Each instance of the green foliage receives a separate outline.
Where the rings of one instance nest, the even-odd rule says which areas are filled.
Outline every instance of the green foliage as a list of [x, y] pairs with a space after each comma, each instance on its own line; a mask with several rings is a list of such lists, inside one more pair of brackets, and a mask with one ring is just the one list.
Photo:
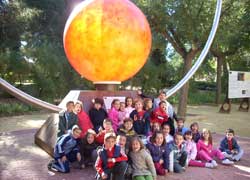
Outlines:
[[37, 111], [37, 109], [36, 109], [31, 106], [30, 106], [20, 103], [14, 102], [16, 103], [1, 103], [0, 106], [0, 116], [11, 116], [25, 113], [33, 111]]

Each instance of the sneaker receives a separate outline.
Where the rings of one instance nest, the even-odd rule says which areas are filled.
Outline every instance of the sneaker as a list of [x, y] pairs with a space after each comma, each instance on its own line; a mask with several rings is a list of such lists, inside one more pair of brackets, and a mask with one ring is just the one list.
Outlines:
[[86, 165], [85, 167], [85, 164], [82, 164], [81, 167], [81, 169], [85, 169]]
[[216, 167], [218, 166], [218, 165], [216, 161], [214, 160], [212, 160], [211, 162], [215, 168]]
[[215, 168], [214, 164], [212, 163], [205, 163], [205, 167], [213, 169], [214, 168]]
[[232, 158], [232, 155], [229, 154], [225, 152], [222, 152], [222, 154], [223, 154], [225, 158]]
[[50, 161], [47, 166], [48, 169], [51, 170], [52, 166], [55, 161], [54, 160], [50, 160]]
[[222, 162], [222, 164], [226, 165], [230, 165], [234, 164], [234, 162], [229, 160], [230, 159], [224, 159]]

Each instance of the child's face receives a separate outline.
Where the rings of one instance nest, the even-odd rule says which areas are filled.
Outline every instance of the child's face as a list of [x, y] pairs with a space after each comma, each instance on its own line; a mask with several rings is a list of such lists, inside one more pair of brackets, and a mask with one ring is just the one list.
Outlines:
[[93, 134], [89, 134], [87, 137], [87, 141], [90, 145], [91, 144], [93, 143], [95, 138]]
[[156, 145], [161, 146], [162, 144], [164, 139], [163, 134], [159, 133], [156, 135], [155, 141]]
[[101, 108], [101, 104], [97, 103], [95, 103], [94, 106], [95, 109], [99, 110]]
[[178, 128], [182, 128], [184, 126], [184, 122], [182, 120], [178, 120], [180, 121], [177, 121], [177, 126]]
[[167, 106], [166, 103], [162, 103], [160, 106], [160, 108], [162, 111], [166, 111]]
[[124, 124], [124, 126], [126, 130], [130, 130], [133, 126], [133, 123], [130, 121], [126, 121]]
[[113, 103], [113, 107], [117, 110], [119, 110], [120, 106], [120, 101], [116, 101]]
[[182, 144], [184, 139], [183, 140], [183, 136], [179, 135], [177, 135], [174, 140], [176, 145], [179, 146]]
[[209, 132], [205, 131], [204, 130], [203, 135], [204, 139], [207, 140], [209, 139]]
[[227, 140], [231, 141], [234, 136], [234, 134], [232, 133], [226, 133]]
[[198, 132], [198, 126], [197, 125], [193, 125], [191, 128], [191, 131], [194, 132]]
[[140, 144], [139, 141], [135, 140], [132, 142], [132, 151], [137, 152], [139, 151], [141, 147], [140, 148]]
[[163, 93], [162, 92], [159, 96], [159, 98], [161, 101], [166, 100], [166, 95]]
[[191, 141], [192, 139], [192, 135], [187, 134], [186, 133], [185, 138], [187, 141]]
[[142, 110], [143, 106], [141, 102], [139, 101], [140, 102], [136, 102], [135, 104], [135, 108], [138, 112], [138, 110]]
[[161, 130], [160, 129], [160, 124], [158, 123], [153, 123], [152, 128], [153, 132]]
[[170, 127], [167, 125], [163, 126], [163, 127], [162, 131], [165, 136], [169, 134], [170, 132]]
[[73, 103], [69, 103], [67, 106], [67, 110], [68, 112], [72, 112], [74, 109], [74, 104]]
[[126, 102], [126, 105], [130, 107], [131, 105], [132, 107], [133, 102], [134, 101], [130, 98], [128, 98]]
[[80, 104], [76, 104], [74, 108], [76, 113], [77, 113], [81, 112], [82, 108]]
[[147, 109], [151, 109], [153, 105], [152, 101], [147, 101], [146, 106]]
[[110, 149], [114, 147], [115, 143], [115, 138], [113, 137], [111, 137], [107, 139], [104, 141], [104, 144], [106, 149]]
[[110, 131], [112, 128], [112, 124], [109, 122], [105, 122], [107, 123], [103, 123], [103, 126], [105, 130]]
[[118, 136], [117, 140], [117, 144], [119, 144], [122, 148], [125, 147], [126, 143], [126, 137], [122, 136]]
[[73, 132], [73, 137], [76, 139], [80, 137], [81, 131], [80, 129], [75, 129]]
[[120, 111], [123, 111], [124, 113], [125, 109], [125, 103], [120, 103]]

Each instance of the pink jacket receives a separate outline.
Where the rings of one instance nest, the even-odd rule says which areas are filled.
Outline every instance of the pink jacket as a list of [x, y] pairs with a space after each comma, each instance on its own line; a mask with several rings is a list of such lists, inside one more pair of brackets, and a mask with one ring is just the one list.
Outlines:
[[206, 145], [203, 140], [200, 139], [197, 144], [197, 152], [201, 151], [202, 150], [208, 153], [209, 154], [212, 152], [213, 148], [212, 144], [210, 144]]
[[197, 155], [197, 149], [196, 144], [193, 140], [191, 141], [185, 141], [187, 154], [188, 154], [188, 161], [191, 160], [195, 160]]
[[119, 126], [119, 111], [117, 110], [113, 107], [109, 110], [108, 116], [112, 121], [114, 131], [117, 132], [117, 130]]
[[124, 111], [119, 111], [118, 114], [119, 126], [123, 124], [123, 122], [126, 117], [126, 112]]

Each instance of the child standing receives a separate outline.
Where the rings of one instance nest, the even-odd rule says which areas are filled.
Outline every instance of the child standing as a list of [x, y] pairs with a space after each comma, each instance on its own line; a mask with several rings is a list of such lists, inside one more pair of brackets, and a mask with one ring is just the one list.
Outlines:
[[221, 141], [220, 145], [220, 149], [224, 155], [224, 156], [233, 160], [238, 161], [240, 160], [244, 153], [245, 152], [241, 149], [236, 140], [234, 137], [234, 130], [232, 129], [227, 129], [226, 133], [226, 137]]
[[151, 116], [153, 112], [153, 102], [151, 98], [145, 98], [144, 101], [144, 110], [148, 112], [150, 115]]
[[168, 143], [172, 141], [173, 141], [173, 137], [174, 136], [170, 135], [170, 125], [167, 123], [163, 123], [162, 126], [162, 131], [165, 138], [166, 143]]
[[148, 152], [146, 151], [142, 142], [139, 138], [140, 137], [133, 137], [131, 141], [130, 152], [129, 154], [132, 162], [132, 174], [133, 180], [156, 180], [157, 174], [156, 176], [156, 172], [152, 158]]
[[56, 145], [54, 149], [54, 160], [52, 161], [48, 164], [48, 168], [49, 170], [53, 170], [65, 173], [69, 173], [70, 171], [69, 163], [71, 162], [78, 161], [80, 165], [81, 157], [78, 147], [79, 143], [79, 138], [81, 133], [81, 129], [76, 125], [74, 125], [70, 134], [65, 134], [58, 138]]
[[126, 104], [125, 110], [126, 114], [126, 118], [129, 118], [130, 117], [130, 113], [134, 110], [133, 103], [133, 98], [131, 97], [126, 97], [125, 100], [125, 106]]
[[150, 129], [150, 116], [147, 112], [143, 110], [143, 106], [142, 101], [138, 99], [138, 100], [135, 101], [135, 110], [131, 112], [130, 117], [133, 121], [134, 130], [135, 130], [137, 134], [141, 135], [148, 136]]
[[74, 112], [73, 114], [74, 104], [74, 102], [72, 101], [68, 101], [66, 105], [67, 110], [59, 113], [59, 117], [58, 132], [57, 137], [59, 137], [70, 132], [70, 131], [74, 125], [77, 125], [78, 121], [77, 116]]
[[99, 130], [99, 132], [96, 137], [96, 141], [99, 145], [103, 145], [104, 143], [104, 137], [106, 133], [110, 133], [114, 132], [113, 128], [112, 127], [112, 123], [111, 119], [108, 119], [108, 118], [104, 120], [103, 123], [104, 131], [101, 127]]
[[169, 172], [171, 172], [180, 173], [184, 171], [186, 166], [187, 166], [187, 155], [186, 148], [183, 137], [181, 133], [177, 132], [174, 137], [174, 141], [170, 142], [167, 146], [167, 156], [168, 158], [167, 165]]
[[95, 132], [98, 133], [99, 128], [102, 127], [104, 119], [108, 116], [106, 111], [102, 108], [103, 104], [103, 103], [102, 99], [98, 98], [95, 98], [94, 102], [94, 106], [89, 110], [89, 116], [94, 127]]
[[182, 134], [182, 135], [186, 134], [184, 133], [189, 130], [188, 128], [184, 127], [184, 122], [186, 121], [182, 118], [177, 118], [176, 123], [177, 121], [177, 127], [175, 132], [177, 133], [178, 132]]
[[225, 158], [225, 157], [219, 149], [215, 149], [213, 148], [211, 132], [209, 130], [205, 129], [204, 128], [200, 139], [197, 144], [197, 159], [200, 160], [211, 163], [215, 166], [214, 167], [218, 166], [216, 161], [212, 158], [216, 157], [222, 160], [222, 164], [229, 165], [235, 164], [231, 161]]
[[168, 120], [168, 116], [166, 112], [166, 103], [165, 101], [161, 101], [159, 104], [159, 107], [153, 111], [151, 122], [151, 123], [156, 122], [157, 122], [161, 125], [165, 122], [169, 121]]
[[158, 131], [156, 131], [151, 138], [151, 142], [146, 145], [146, 146], [150, 152], [151, 155], [153, 160], [156, 171], [158, 175], [167, 175], [168, 171], [167, 162], [168, 158], [167, 157], [166, 145], [164, 137], [162, 132]]
[[97, 173], [97, 180], [101, 180], [105, 179], [110, 180], [112, 175], [113, 178], [111, 179], [116, 180], [124, 180], [125, 172], [127, 168], [127, 162], [126, 162], [128, 159], [125, 153], [122, 151], [120, 146], [115, 145], [116, 137], [117, 136], [113, 133], [109, 133], [105, 134], [104, 146], [103, 148], [99, 150], [98, 155], [95, 166]]
[[78, 124], [82, 131], [80, 137], [81, 138], [83, 138], [87, 132], [89, 130], [87, 129], [92, 129], [93, 127], [92, 123], [87, 113], [83, 110], [83, 106], [82, 102], [78, 101], [77, 101], [75, 105], [75, 106], [74, 110], [77, 115], [78, 119]]
[[112, 121], [113, 128], [116, 133], [119, 126], [119, 117], [118, 119], [119, 113], [120, 103], [119, 99], [114, 99], [111, 104], [111, 109], [109, 111], [108, 116]]
[[204, 163], [196, 160], [197, 153], [197, 149], [196, 144], [192, 139], [192, 133], [191, 131], [187, 131], [184, 136], [186, 148], [188, 161], [188, 165], [191, 166], [201, 167], [214, 168], [214, 165], [211, 163]]
[[96, 134], [94, 130], [90, 129], [87, 132], [87, 133], [83, 139], [81, 140], [80, 147], [80, 151], [82, 159], [81, 160], [81, 168], [86, 168], [84, 167], [94, 165], [95, 162], [97, 158], [97, 153], [96, 149], [98, 145], [97, 144], [95, 141], [95, 138]]
[[124, 119], [126, 118], [127, 112], [125, 110], [125, 103], [124, 102], [120, 102], [120, 108], [118, 114], [119, 128], [123, 123]]
[[190, 127], [191, 132], [192, 130], [192, 136], [194, 137], [192, 137], [194, 142], [197, 143], [199, 141], [201, 134], [200, 136], [199, 130], [199, 126], [197, 122], [195, 122], [191, 124]]

